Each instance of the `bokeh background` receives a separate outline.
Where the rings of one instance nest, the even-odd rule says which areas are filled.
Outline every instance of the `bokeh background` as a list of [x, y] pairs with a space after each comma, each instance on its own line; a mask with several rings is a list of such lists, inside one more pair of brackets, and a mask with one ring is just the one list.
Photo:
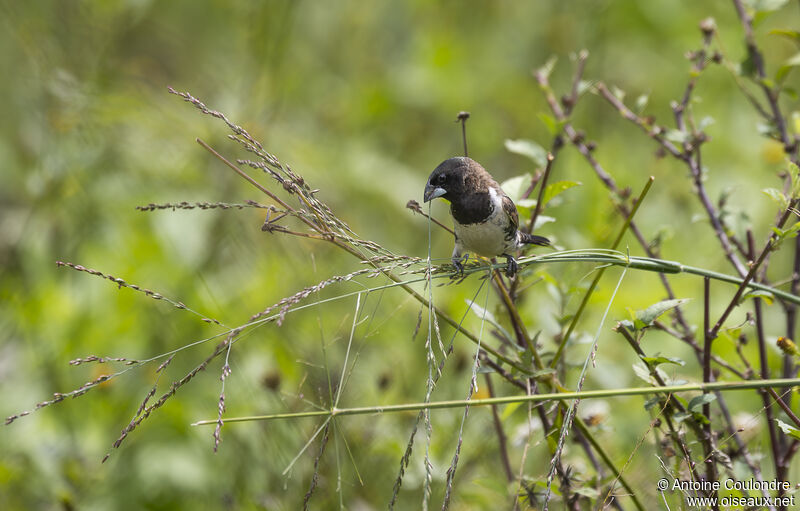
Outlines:
[[[585, 76], [624, 89], [628, 105], [647, 95], [646, 113], [670, 125], [670, 101], [680, 98], [690, 73], [685, 53], [700, 47], [699, 21], [713, 16], [719, 29], [719, 43], [733, 62], [745, 58], [742, 30], [731, 3], [660, 0], [548, 2], [216, 2], [139, 0], [107, 2], [0, 2], [1, 125], [0, 154], [0, 413], [7, 417], [110, 371], [104, 366], [69, 366], [68, 361], [93, 354], [144, 359], [220, 332], [187, 313], [95, 277], [56, 267], [57, 259], [84, 265], [157, 291], [233, 327], [283, 297], [322, 280], [359, 269], [357, 261], [325, 244], [262, 233], [260, 210], [137, 211], [134, 206], [160, 202], [265, 200], [193, 141], [199, 136], [231, 158], [247, 156], [227, 138], [226, 127], [167, 92], [168, 86], [187, 91], [240, 124], [301, 175], [354, 231], [396, 253], [425, 257], [428, 249], [427, 222], [404, 207], [409, 199], [419, 200], [428, 173], [441, 161], [462, 151], [456, 112], [467, 109], [470, 154], [501, 180], [537, 170], [531, 161], [504, 149], [506, 139], [530, 139], [548, 148], [553, 137], [539, 115], [549, 111], [531, 73], [553, 56], [558, 58], [551, 80], [562, 92], [568, 90], [575, 52], [589, 49]], [[0, 509], [297, 509], [310, 482], [316, 443], [285, 477], [282, 473], [320, 424], [314, 420], [226, 425], [219, 453], [212, 452], [211, 429], [188, 424], [216, 416], [221, 361], [216, 361], [100, 463], [156, 378], [156, 363], [127, 373], [82, 397], [43, 409], [0, 430]], [[226, 392], [229, 416], [311, 408], [325, 403], [329, 377], [338, 382], [356, 301], [350, 298], [289, 316], [284, 325], [258, 328], [234, 347]], [[597, 143], [596, 157], [621, 185], [639, 191], [650, 174], [657, 180], [637, 219], [648, 238], [661, 237], [664, 258], [730, 273], [693, 191], [684, 165], [655, 155], [656, 147], [597, 97], [588, 94], [575, 110], [573, 123]], [[736, 226], [750, 225], [763, 240], [777, 208], [760, 190], [781, 185], [782, 148], [759, 135], [759, 119], [723, 66], [712, 66], [699, 81], [695, 116], [713, 118], [704, 155], [711, 198], [729, 194], [728, 209]], [[412, 339], [419, 307], [400, 291], [365, 295], [356, 344], [359, 357], [341, 404], [358, 406], [422, 401], [426, 375], [424, 332]], [[338, 504], [337, 484], [349, 509], [385, 508], [415, 416], [349, 417], [339, 423], [323, 460], [316, 504], [320, 509]], [[545, 212], [557, 220], [541, 228], [563, 248], [607, 247], [621, 223], [607, 192], [574, 148], [565, 148], [555, 162], [554, 179], [580, 181]], [[490, 508], [510, 495], [500, 471], [489, 411], [470, 412], [453, 505], [459, 509]], [[622, 463], [646, 430], [649, 418], [641, 398], [611, 401], [599, 434]], [[602, 329], [598, 364], [586, 385], [594, 388], [640, 385], [631, 368], [632, 356], [608, 324]], [[780, 9], [761, 18], [756, 33], [771, 72], [798, 51], [794, 42], [769, 30], [798, 26], [798, 2], [773, 2]], [[609, 314], [613, 320], [664, 298], [655, 275], [628, 274]], [[462, 411], [436, 412], [432, 452], [436, 470], [434, 502], [440, 497]], [[544, 331], [548, 350], [562, 304], [554, 287], [541, 283], [522, 313]], [[462, 398], [466, 393], [473, 347], [462, 339], [434, 398]], [[641, 448], [628, 470], [639, 489], [652, 492], [660, 470], [649, 443]], [[400, 509], [418, 509], [422, 490], [422, 443], [418, 443], [401, 492]], [[479, 284], [476, 279], [436, 290], [438, 303], [459, 318]], [[601, 286], [580, 329], [593, 336], [620, 273], [614, 270]], [[178, 355], [161, 381], [161, 390], [200, 362], [214, 345], [207, 343]], [[593, 267], [577, 265], [546, 271], [566, 288], [580, 289]], [[700, 318], [700, 279], [673, 278], [679, 297], [696, 297], [688, 317]], [[647, 350], [694, 360], [684, 346], [655, 333]], [[448, 257], [453, 242], [445, 232], [433, 231], [433, 257]], [[758, 414], [760, 400], [742, 393], [740, 412]], [[672, 369], [678, 379], [700, 380], [697, 366]], [[723, 307], [732, 290], [715, 283], [715, 308]], [[790, 276], [787, 263], [773, 262], [774, 281]], [[508, 408], [504, 420], [519, 422], [524, 438], [524, 413]], [[528, 461], [527, 475], [542, 478], [546, 464]], [[361, 289], [352, 283], [324, 292], [321, 298]], [[446, 204], [434, 204], [433, 214], [447, 223]], [[785, 113], [793, 112], [798, 101], [786, 94]], [[579, 345], [571, 356], [578, 363], [586, 353]], [[781, 335], [780, 325], [770, 325], [770, 337]], [[622, 405], [642, 413], [615, 413]], [[512, 437], [515, 460], [522, 444]], [[532, 448], [543, 449], [540, 431]], [[642, 250], [629, 238], [632, 255]]]

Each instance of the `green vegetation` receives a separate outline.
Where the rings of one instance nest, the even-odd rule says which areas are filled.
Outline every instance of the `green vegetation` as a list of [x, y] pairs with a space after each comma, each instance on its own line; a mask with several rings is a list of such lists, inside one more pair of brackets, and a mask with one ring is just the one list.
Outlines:
[[[796, 321], [800, 281], [798, 135], [799, 4], [782, 0], [654, 2], [324, 2], [3, 2], [0, 53], [6, 75], [0, 87], [6, 105], [0, 140], [0, 389], [6, 425], [0, 433], [0, 509], [383, 509], [393, 503], [395, 509], [539, 509], [646, 508], [663, 498], [675, 510], [708, 489], [658, 492], [657, 480], [764, 481], [799, 483]], [[417, 207], [429, 172], [442, 160], [463, 153], [458, 113], [465, 110], [469, 155], [490, 170], [519, 205], [520, 220], [556, 243], [519, 259], [521, 275], [513, 282], [474, 260], [459, 277], [449, 263], [453, 236], [425, 216], [450, 225], [446, 204]], [[721, 496], [777, 496], [777, 492], [722, 490]], [[236, 174], [224, 160], [253, 178], [263, 191]], [[577, 405], [575, 390], [591, 392]]]

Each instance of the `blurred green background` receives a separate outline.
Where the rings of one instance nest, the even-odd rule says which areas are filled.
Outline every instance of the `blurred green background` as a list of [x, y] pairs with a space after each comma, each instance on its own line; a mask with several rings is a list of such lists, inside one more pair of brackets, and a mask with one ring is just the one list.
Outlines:
[[[538, 115], [548, 109], [530, 71], [558, 56], [552, 83], [566, 93], [573, 68], [569, 55], [589, 49], [586, 77], [625, 89], [628, 104], [649, 94], [646, 113], [671, 126], [670, 101], [680, 98], [690, 73], [685, 53], [700, 47], [699, 21], [714, 16], [727, 58], [743, 60], [742, 29], [729, 2], [672, 1], [478, 2], [221, 2], [131, 0], [110, 2], [0, 2], [0, 93], [3, 99], [0, 145], [0, 412], [7, 417], [110, 371], [101, 365], [70, 366], [67, 361], [92, 354], [144, 359], [221, 332], [192, 315], [87, 274], [56, 268], [56, 259], [85, 265], [159, 292], [231, 326], [305, 286], [361, 268], [353, 258], [325, 244], [262, 233], [260, 210], [137, 212], [134, 206], [161, 202], [266, 200], [193, 141], [199, 136], [230, 158], [247, 157], [227, 136], [227, 127], [166, 92], [168, 86], [189, 92], [246, 129], [321, 192], [317, 195], [357, 232], [398, 254], [427, 255], [427, 222], [404, 208], [409, 198], [420, 201], [426, 177], [439, 162], [462, 151], [456, 113], [467, 109], [470, 153], [501, 181], [536, 169], [532, 162], [505, 150], [504, 140], [526, 138], [549, 148], [552, 137]], [[315, 443], [286, 477], [281, 474], [319, 425], [314, 420], [225, 426], [220, 452], [214, 455], [210, 428], [189, 428], [191, 421], [216, 417], [221, 360], [217, 360], [137, 429], [104, 465], [99, 463], [156, 379], [155, 365], [132, 371], [78, 399], [51, 406], [0, 430], [0, 509], [297, 509], [309, 484]], [[268, 325], [253, 331], [234, 347], [226, 393], [229, 416], [303, 409], [326, 402], [328, 373], [337, 382], [355, 309], [354, 298], [288, 316], [284, 326]], [[711, 232], [682, 163], [654, 157], [656, 146], [594, 95], [580, 99], [573, 122], [597, 143], [596, 157], [621, 185], [637, 193], [651, 174], [657, 181], [637, 219], [647, 237], [663, 234], [663, 258], [731, 273]], [[728, 210], [764, 239], [777, 208], [759, 189], [780, 186], [781, 148], [758, 135], [758, 118], [724, 68], [713, 65], [699, 81], [695, 116], [714, 118], [704, 155], [710, 196], [730, 193]], [[422, 401], [426, 375], [424, 331], [411, 341], [419, 306], [399, 290], [365, 296], [356, 343], [359, 359], [340, 405], [357, 406]], [[334, 506], [339, 483], [349, 509], [385, 508], [414, 415], [345, 418], [332, 433], [313, 506]], [[556, 159], [553, 179], [581, 181], [545, 213], [558, 219], [540, 231], [567, 249], [608, 246], [621, 224], [607, 193], [580, 155], [569, 146]], [[475, 408], [469, 415], [453, 505], [457, 509], [489, 508], [498, 500], [510, 502], [492, 437], [491, 414]], [[649, 418], [639, 399], [609, 401], [611, 412], [598, 432], [621, 463], [646, 430]], [[636, 386], [630, 351], [610, 329], [610, 320], [601, 333], [598, 367], [590, 373], [588, 388]], [[756, 33], [771, 71], [797, 51], [795, 44], [768, 31], [798, 26], [800, 7], [793, 1], [759, 23]], [[656, 274], [628, 273], [609, 317], [618, 320], [663, 298]], [[436, 412], [432, 455], [436, 470], [434, 501], [440, 498], [462, 411]], [[526, 321], [545, 330], [543, 341], [550, 350], [559, 306], [554, 286], [539, 284], [522, 308]], [[473, 346], [462, 339], [434, 399], [461, 398], [466, 394]], [[701, 378], [692, 354], [671, 338], [652, 333], [645, 350], [692, 361], [674, 375], [694, 381]], [[401, 492], [400, 509], [418, 509], [421, 496], [423, 443], [418, 443]], [[460, 318], [479, 283], [472, 278], [460, 286], [434, 289], [441, 306]], [[660, 470], [647, 444], [628, 470], [636, 487], [652, 491]], [[214, 345], [206, 343], [175, 358], [157, 395], [206, 357]], [[592, 336], [620, 273], [613, 269], [600, 288], [581, 327]], [[591, 265], [545, 269], [565, 289], [585, 286]], [[679, 297], [696, 297], [686, 315], [700, 319], [700, 278], [673, 277]], [[432, 256], [449, 257], [453, 241], [443, 231], [433, 231]], [[788, 262], [778, 255], [769, 276], [776, 281], [789, 276]], [[741, 394], [741, 411], [756, 414], [761, 406], [753, 394]], [[715, 283], [715, 309], [724, 307], [732, 289]], [[525, 474], [542, 479], [547, 465], [529, 461]], [[362, 288], [347, 283], [322, 293], [325, 298]], [[433, 205], [434, 216], [448, 223], [446, 204]], [[524, 411], [503, 419], [524, 429]], [[588, 345], [579, 345], [569, 359], [580, 363]], [[785, 112], [793, 112], [798, 102], [786, 95]], [[511, 439], [516, 467], [522, 443]], [[630, 253], [641, 256], [641, 248], [629, 237]], [[767, 335], [784, 335], [776, 320]], [[581, 468], [578, 450], [567, 460]], [[614, 413], [619, 405], [642, 413]], [[539, 430], [533, 448], [544, 451]], [[498, 383], [498, 393], [517, 392]]]

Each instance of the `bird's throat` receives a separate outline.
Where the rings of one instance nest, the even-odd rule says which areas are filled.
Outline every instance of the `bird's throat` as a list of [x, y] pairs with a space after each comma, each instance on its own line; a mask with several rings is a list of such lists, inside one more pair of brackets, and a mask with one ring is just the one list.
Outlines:
[[472, 224], [484, 222], [487, 220], [494, 210], [494, 205], [488, 193], [473, 193], [467, 195], [461, 196], [459, 200], [451, 203], [451, 213], [456, 222], [462, 224]]

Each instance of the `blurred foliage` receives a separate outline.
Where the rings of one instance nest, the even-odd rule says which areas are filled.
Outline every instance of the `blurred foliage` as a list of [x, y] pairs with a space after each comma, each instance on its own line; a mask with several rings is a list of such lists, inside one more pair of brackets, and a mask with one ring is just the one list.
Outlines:
[[[232, 327], [281, 298], [324, 279], [359, 269], [352, 258], [320, 243], [260, 232], [261, 210], [136, 212], [135, 206], [154, 202], [259, 200], [258, 193], [193, 142], [199, 136], [230, 157], [244, 157], [221, 124], [167, 93], [167, 86], [188, 91], [245, 128], [305, 178], [355, 231], [395, 252], [424, 257], [427, 253], [427, 223], [404, 207], [409, 199], [420, 200], [427, 174], [441, 161], [462, 151], [456, 112], [468, 110], [469, 152], [501, 181], [536, 170], [533, 162], [505, 149], [505, 140], [530, 139], [548, 148], [552, 137], [539, 114], [548, 110], [530, 71], [556, 55], [553, 83], [567, 91], [574, 52], [588, 48], [587, 80], [601, 79], [626, 91], [629, 106], [646, 94], [646, 113], [670, 125], [670, 102], [681, 95], [691, 68], [683, 54], [700, 46], [699, 21], [712, 15], [729, 58], [744, 61], [742, 30], [730, 3], [655, 0], [644, 2], [581, 1], [575, 2], [312, 2], [66, 1], [0, 2], [3, 119], [0, 140], [0, 387], [5, 417], [108, 372], [102, 365], [70, 367], [67, 361], [90, 354], [146, 358], [216, 334], [220, 330], [170, 306], [82, 273], [56, 268], [56, 259], [82, 264], [160, 292]], [[45, 409], [0, 430], [0, 509], [298, 509], [313, 473], [315, 443], [286, 478], [281, 474], [319, 425], [313, 420], [225, 426], [219, 454], [212, 453], [211, 429], [188, 427], [192, 421], [215, 417], [219, 385], [219, 359], [141, 426], [103, 466], [100, 462], [155, 380], [155, 367], [130, 372], [83, 397]], [[291, 315], [283, 326], [267, 325], [235, 344], [226, 388], [228, 415], [246, 415], [326, 404], [328, 375], [337, 382], [355, 309], [353, 298]], [[657, 183], [636, 219], [650, 238], [662, 233], [662, 257], [730, 273], [679, 161], [655, 158], [656, 146], [595, 96], [582, 99], [572, 119], [598, 145], [595, 155], [623, 186], [638, 191], [652, 174]], [[758, 119], [726, 70], [718, 66], [708, 69], [698, 84], [696, 112], [713, 118], [705, 158], [710, 197], [728, 196], [726, 211], [765, 238], [776, 207], [759, 189], [781, 186], [782, 149], [759, 134]], [[362, 305], [370, 323], [356, 340], [359, 356], [342, 407], [422, 401], [426, 374], [424, 332], [411, 339], [419, 307], [398, 290], [370, 294]], [[339, 473], [350, 510], [385, 507], [414, 418], [408, 415], [344, 418], [333, 433], [328, 456], [323, 458], [316, 507], [334, 506]], [[577, 152], [567, 147], [556, 160], [553, 181], [581, 182], [552, 201], [545, 213], [557, 219], [540, 230], [564, 248], [605, 247], [622, 224], [607, 193]], [[453, 509], [490, 508], [510, 493], [500, 472], [488, 409], [470, 411]], [[556, 317], [574, 309], [592, 266], [553, 267], [521, 307], [527, 323], [556, 333]], [[606, 327], [589, 385], [596, 388], [638, 385], [629, 349]], [[798, 51], [796, 43], [770, 31], [798, 26], [798, 4], [791, 3], [758, 23], [756, 34], [773, 74]], [[621, 464], [648, 426], [641, 398], [622, 399], [642, 414], [610, 414], [598, 431]], [[628, 273], [609, 317], [622, 320], [664, 298], [656, 276]], [[434, 503], [440, 498], [462, 411], [436, 412], [432, 455], [436, 468]], [[474, 347], [457, 339], [457, 350], [435, 398], [464, 398]], [[421, 432], [401, 494], [401, 509], [418, 509], [423, 475]], [[459, 318], [478, 286], [475, 279], [435, 291], [441, 306]], [[635, 487], [653, 489], [659, 471], [646, 444], [627, 470]], [[620, 273], [614, 270], [599, 289], [581, 326], [592, 336]], [[687, 347], [655, 332], [646, 341], [647, 352], [694, 360]], [[164, 385], [186, 373], [208, 354], [208, 343], [174, 359]], [[674, 277], [678, 297], [700, 297], [700, 278]], [[448, 257], [452, 240], [442, 231], [433, 231], [432, 256]], [[699, 380], [697, 365], [670, 366], [671, 376]], [[755, 413], [761, 407], [755, 394], [742, 394], [741, 409]], [[773, 262], [776, 282], [788, 277], [789, 260]], [[325, 291], [322, 298], [360, 289], [352, 284]], [[445, 204], [433, 205], [433, 215], [449, 223]], [[796, 71], [785, 68], [785, 83], [797, 86]], [[786, 113], [798, 108], [795, 97], [785, 96]], [[547, 472], [544, 463], [527, 474], [541, 478]], [[715, 283], [712, 291], [726, 297], [731, 289]], [[566, 454], [579, 473], [585, 460]], [[585, 352], [570, 353], [568, 360], [580, 364]], [[533, 449], [545, 454], [538, 430]], [[509, 441], [519, 450], [524, 430]], [[500, 383], [498, 394], [516, 392]], [[734, 352], [732, 341], [718, 349]], [[512, 417], [524, 426], [521, 410]], [[782, 335], [779, 324], [768, 335]]]

